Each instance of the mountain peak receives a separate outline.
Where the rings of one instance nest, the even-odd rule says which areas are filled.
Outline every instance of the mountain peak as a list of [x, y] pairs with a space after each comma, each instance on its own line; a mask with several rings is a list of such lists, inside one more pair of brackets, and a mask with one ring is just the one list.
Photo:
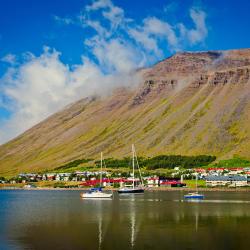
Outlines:
[[152, 76], [157, 75], [157, 77], [165, 76], [170, 74], [187, 75], [208, 72], [206, 71], [213, 70], [224, 70], [235, 67], [242, 67], [250, 65], [250, 49], [238, 49], [240, 50], [217, 51], [207, 51], [189, 52], [191, 51], [183, 52], [178, 52], [175, 54], [158, 63], [151, 68], [146, 71], [146, 76]]

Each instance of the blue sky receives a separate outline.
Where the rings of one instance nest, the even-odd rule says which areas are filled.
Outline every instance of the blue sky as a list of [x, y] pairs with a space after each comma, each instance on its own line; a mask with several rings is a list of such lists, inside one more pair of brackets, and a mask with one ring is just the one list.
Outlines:
[[[137, 66], [141, 67], [150, 65], [178, 51], [187, 50], [220, 50], [249, 47], [250, 41], [250, 34], [249, 30], [250, 18], [249, 12], [250, 2], [246, 0], [231, 1], [221, 0], [198, 1], [193, 0], [171, 1], [165, 0], [143, 1], [121, 0], [52, 0], [1, 0], [0, 7], [0, 144], [12, 138], [66, 105], [82, 97], [114, 88], [119, 76], [126, 75]], [[98, 82], [104, 82], [102, 86]]]
[[[71, 17], [78, 14], [90, 1], [82, 0], [35, 0], [2, 0], [0, 4], [0, 56], [10, 53], [19, 55], [24, 52], [29, 51], [38, 54], [42, 52], [42, 48], [45, 44], [62, 52], [62, 58], [65, 62], [72, 63], [80, 61], [80, 56], [83, 52], [82, 40], [88, 36], [80, 27], [72, 26], [66, 27], [55, 22], [54, 16], [67, 17]], [[182, 20], [186, 23], [190, 23], [187, 10], [192, 6], [200, 6], [207, 14], [207, 23], [209, 30], [209, 35], [206, 40], [204, 46], [189, 48], [193, 50], [200, 49], [224, 49], [248, 47], [250, 43], [250, 34], [249, 30], [250, 18], [249, 14], [250, 2], [246, 0], [232, 1], [223, 0], [195, 1], [184, 0], [174, 1], [161, 0], [147, 1], [143, 1], [118, 0], [113, 2], [125, 10], [128, 16], [133, 18], [139, 22], [147, 16], [156, 16], [173, 22]], [[164, 12], [164, 8], [171, 5], [174, 7], [168, 13]]]

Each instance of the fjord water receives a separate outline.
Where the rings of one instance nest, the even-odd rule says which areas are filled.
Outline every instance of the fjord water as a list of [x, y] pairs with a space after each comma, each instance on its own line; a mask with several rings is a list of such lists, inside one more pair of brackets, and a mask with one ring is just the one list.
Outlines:
[[144, 195], [121, 195], [115, 194], [113, 200], [80, 200], [80, 191], [61, 191], [53, 190], [49, 191], [29, 190], [0, 190], [0, 249], [86, 249], [90, 250], [101, 249], [207, 249], [249, 249], [248, 241], [250, 225], [250, 192], [205, 192], [206, 198], [203, 202], [187, 202], [183, 201], [184, 192], [180, 191], [165, 192], [161, 191], [146, 191]]

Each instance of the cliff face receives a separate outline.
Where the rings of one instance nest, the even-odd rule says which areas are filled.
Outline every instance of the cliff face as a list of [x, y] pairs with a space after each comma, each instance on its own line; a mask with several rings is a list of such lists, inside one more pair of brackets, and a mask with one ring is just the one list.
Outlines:
[[74, 159], [96, 157], [102, 150], [106, 157], [122, 157], [129, 154], [131, 142], [135, 143], [139, 155], [178, 154], [213, 154], [219, 157], [229, 157], [236, 154], [250, 158], [250, 136], [249, 131], [250, 125], [250, 49], [243, 50], [203, 52], [193, 53], [189, 52], [179, 53], [155, 65], [151, 68], [140, 70], [144, 81], [135, 89], [117, 89], [111, 96], [104, 98], [94, 97], [81, 100], [50, 117], [10, 142], [0, 147], [0, 175], [10, 175], [23, 171], [37, 171], [43, 169], [52, 169], [63, 163]]

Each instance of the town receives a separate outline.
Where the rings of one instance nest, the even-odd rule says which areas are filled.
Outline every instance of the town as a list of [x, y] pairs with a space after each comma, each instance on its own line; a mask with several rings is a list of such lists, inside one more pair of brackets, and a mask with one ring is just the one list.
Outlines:
[[[230, 188], [241, 187], [246, 187], [250, 186], [250, 167], [218, 168], [203, 168], [181, 169], [179, 167], [175, 167], [171, 172], [171, 176], [157, 175], [151, 175], [147, 172], [142, 172], [143, 184], [147, 187], [192, 187], [193, 180], [198, 179], [198, 187], [202, 188], [203, 187], [211, 188], [216, 187], [226, 187]], [[15, 186], [15, 184], [20, 184], [24, 188], [35, 188], [40, 186], [38, 184], [45, 183], [41, 185], [45, 187], [47, 183], [49, 187], [59, 188], [72, 187], [82, 188], [99, 186], [100, 181], [100, 174], [102, 174], [102, 186], [109, 188], [117, 188], [132, 184], [133, 176], [132, 172], [92, 171], [73, 171], [75, 172], [56, 173], [50, 172], [41, 174], [35, 173], [22, 173], [15, 177], [8, 179], [0, 177], [0, 182], [4, 188], [6, 183], [8, 186]], [[135, 181], [139, 181], [135, 175]]]

